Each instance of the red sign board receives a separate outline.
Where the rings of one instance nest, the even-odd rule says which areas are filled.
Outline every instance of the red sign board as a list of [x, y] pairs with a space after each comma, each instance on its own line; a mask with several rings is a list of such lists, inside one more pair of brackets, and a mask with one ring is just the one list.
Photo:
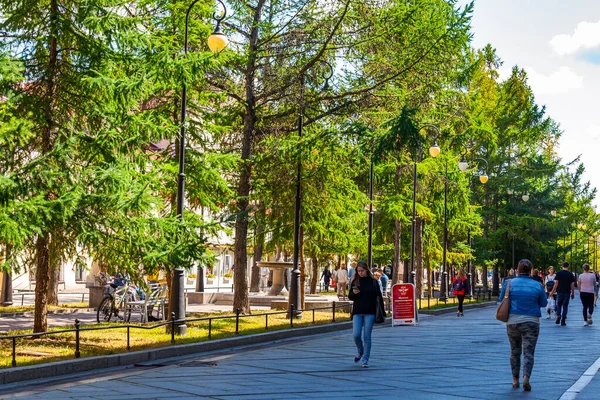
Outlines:
[[415, 295], [415, 285], [408, 283], [404, 283], [400, 284], [397, 284], [392, 287], [392, 326], [401, 325], [416, 325], [417, 321]]

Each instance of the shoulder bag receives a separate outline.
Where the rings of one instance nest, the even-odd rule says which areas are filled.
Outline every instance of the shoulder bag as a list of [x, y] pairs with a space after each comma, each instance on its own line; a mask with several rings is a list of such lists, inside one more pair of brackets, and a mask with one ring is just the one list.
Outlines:
[[509, 317], [510, 307], [510, 300], [509, 296], [510, 290], [510, 280], [509, 280], [505, 291], [505, 295], [502, 301], [498, 307], [496, 311], [496, 316], [495, 314], [496, 319], [503, 322], [507, 322]]
[[[384, 323], [386, 319], [386, 315], [383, 306], [383, 300], [381, 296], [382, 295], [377, 295], [376, 306], [375, 320], [375, 324], [380, 324]], [[381, 293], [380, 292], [378, 285], [378, 283], [374, 281], [374, 285], [377, 292]]]

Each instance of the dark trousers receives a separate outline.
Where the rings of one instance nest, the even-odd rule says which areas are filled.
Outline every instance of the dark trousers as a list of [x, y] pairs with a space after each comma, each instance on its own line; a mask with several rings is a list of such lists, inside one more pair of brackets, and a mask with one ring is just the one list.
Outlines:
[[594, 293], [588, 293], [582, 292], [584, 293], [580, 293], [580, 297], [583, 307], [583, 315], [584, 321], [587, 321], [589, 313], [590, 317], [593, 313], [594, 303]]
[[457, 295], [458, 303], [458, 310], [461, 314], [463, 311], [463, 302], [464, 304], [465, 295], [464, 294], [462, 295]]
[[531, 376], [534, 363], [534, 355], [539, 333], [539, 324], [531, 322], [525, 322], [517, 324], [507, 324], [507, 334], [511, 348], [510, 361], [513, 378], [518, 379], [521, 365], [521, 353], [523, 356], [523, 376]]
[[557, 318], [559, 318], [563, 321], [565, 321], [567, 317], [568, 309], [570, 298], [570, 293], [558, 293], [557, 296], [557, 305], [556, 314]]

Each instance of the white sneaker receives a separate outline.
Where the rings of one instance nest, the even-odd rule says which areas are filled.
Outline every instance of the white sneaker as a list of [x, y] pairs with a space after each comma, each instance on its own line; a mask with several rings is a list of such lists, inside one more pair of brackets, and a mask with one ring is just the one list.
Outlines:
[[583, 326], [589, 326], [589, 323], [586, 321], [584, 321]]
[[551, 318], [550, 313], [548, 313], [546, 319], [550, 319]]

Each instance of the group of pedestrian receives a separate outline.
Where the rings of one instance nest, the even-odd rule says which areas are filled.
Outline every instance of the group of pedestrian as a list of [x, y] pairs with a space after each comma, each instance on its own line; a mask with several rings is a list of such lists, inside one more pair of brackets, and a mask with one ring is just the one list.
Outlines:
[[575, 284], [579, 290], [583, 309], [584, 326], [590, 326], [593, 322], [592, 316], [598, 293], [599, 279], [598, 275], [590, 270], [590, 264], [583, 264], [583, 273], [576, 278], [574, 274], [569, 271], [569, 262], [564, 262], [560, 271], [555, 274], [554, 267], [549, 267], [545, 277], [540, 277], [529, 260], [524, 259], [519, 262], [516, 274], [513, 279], [507, 279], [503, 284], [499, 299], [501, 302], [506, 296], [510, 302], [510, 310], [508, 320], [506, 324], [507, 334], [511, 349], [510, 362], [513, 379], [513, 388], [520, 388], [521, 354], [523, 358], [523, 388], [526, 392], [531, 390], [530, 378], [534, 362], [534, 355], [540, 328], [541, 309], [545, 308], [547, 315], [546, 319], [555, 318], [555, 324], [566, 327], [569, 303], [575, 296]]

